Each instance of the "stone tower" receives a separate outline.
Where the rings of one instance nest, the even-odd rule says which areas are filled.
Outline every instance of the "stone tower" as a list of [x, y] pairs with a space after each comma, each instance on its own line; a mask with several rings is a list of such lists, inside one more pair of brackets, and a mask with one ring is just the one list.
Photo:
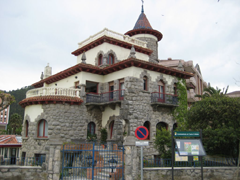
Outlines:
[[150, 24], [145, 14], [142, 5], [142, 10], [140, 15], [133, 29], [124, 34], [127, 35], [128, 35], [133, 37], [147, 42], [147, 47], [153, 51], [153, 52], [150, 56], [149, 62], [158, 63], [158, 40], [159, 42], [162, 38], [162, 33], [158, 31], [153, 29]]

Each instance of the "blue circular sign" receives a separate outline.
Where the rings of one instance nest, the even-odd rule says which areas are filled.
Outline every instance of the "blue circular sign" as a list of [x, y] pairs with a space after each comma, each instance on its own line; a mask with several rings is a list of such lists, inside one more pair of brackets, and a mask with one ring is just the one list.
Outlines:
[[143, 126], [138, 127], [135, 131], [135, 136], [140, 140], [145, 140], [148, 136], [149, 132], [147, 128]]

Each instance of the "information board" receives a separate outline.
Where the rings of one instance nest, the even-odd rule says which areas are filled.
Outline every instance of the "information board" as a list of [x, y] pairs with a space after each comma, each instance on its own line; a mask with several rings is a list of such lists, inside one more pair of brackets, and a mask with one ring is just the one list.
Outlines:
[[199, 139], [175, 139], [175, 142], [177, 146], [177, 149], [179, 156], [205, 156], [206, 154], [206, 153], [202, 144], [201, 140]]

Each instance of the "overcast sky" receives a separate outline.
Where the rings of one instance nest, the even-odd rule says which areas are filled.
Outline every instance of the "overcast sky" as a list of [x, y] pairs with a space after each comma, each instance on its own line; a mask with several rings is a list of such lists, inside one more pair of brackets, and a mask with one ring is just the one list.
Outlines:
[[[141, 12], [141, 0], [27, 0], [0, 0], [0, 89], [9, 91], [30, 85], [40, 80], [40, 76], [45, 66], [49, 63], [54, 74], [76, 64], [77, 58], [70, 53], [78, 48], [77, 43], [84, 40], [105, 28], [124, 34], [126, 31], [132, 30]], [[201, 69], [204, 81], [210, 82], [213, 87], [217, 86], [221, 89], [229, 85], [229, 92], [240, 90], [240, 82], [237, 85], [235, 79], [240, 81], [240, 0], [198, 0], [144, 0], [144, 11], [152, 27], [163, 34], [163, 38], [159, 43], [159, 59], [166, 59], [170, 57], [173, 59], [193, 60], [194, 65], [199, 64]]]

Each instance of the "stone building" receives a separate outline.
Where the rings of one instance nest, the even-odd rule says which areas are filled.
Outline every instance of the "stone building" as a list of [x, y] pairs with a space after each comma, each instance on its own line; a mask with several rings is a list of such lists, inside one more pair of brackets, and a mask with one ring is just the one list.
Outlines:
[[195, 97], [195, 95], [202, 95], [204, 90], [204, 88], [206, 88], [208, 87], [207, 83], [203, 80], [203, 76], [200, 69], [200, 67], [197, 63], [194, 67], [193, 62], [194, 61], [186, 61], [179, 59], [173, 59], [169, 58], [166, 60], [159, 60], [159, 64], [162, 65], [173, 68], [178, 69], [183, 71], [192, 73], [194, 76], [188, 79], [186, 79], [187, 97], [188, 106], [189, 108], [192, 104], [193, 103], [200, 100], [200, 98], [199, 97]]
[[68, 142], [73, 141], [78, 142], [85, 141], [87, 136], [96, 135], [100, 140], [100, 130], [106, 127], [108, 134], [107, 142], [115, 142], [120, 144], [130, 137], [133, 138], [135, 129], [139, 126], [143, 126], [147, 127], [150, 133], [148, 138], [150, 145], [143, 153], [152, 154], [156, 153], [152, 145], [156, 132], [157, 128], [164, 127], [171, 130], [176, 122], [171, 115], [171, 110], [178, 105], [176, 90], [176, 84], [179, 78], [190, 79], [194, 74], [184, 71], [168, 67], [158, 64], [158, 43], [162, 38], [162, 34], [158, 31], [152, 28], [143, 10], [140, 15], [133, 29], [124, 34], [117, 33], [106, 28], [78, 44], [78, 48], [71, 53], [77, 57], [77, 64], [53, 75], [51, 67], [47, 65], [40, 81], [33, 84], [35, 89], [29, 90], [26, 94], [26, 98], [20, 102], [20, 105], [25, 108], [22, 137], [23, 141], [22, 146], [22, 152], [28, 157], [43, 155], [47, 158], [50, 152], [49, 142], [54, 138], [61, 142]]

